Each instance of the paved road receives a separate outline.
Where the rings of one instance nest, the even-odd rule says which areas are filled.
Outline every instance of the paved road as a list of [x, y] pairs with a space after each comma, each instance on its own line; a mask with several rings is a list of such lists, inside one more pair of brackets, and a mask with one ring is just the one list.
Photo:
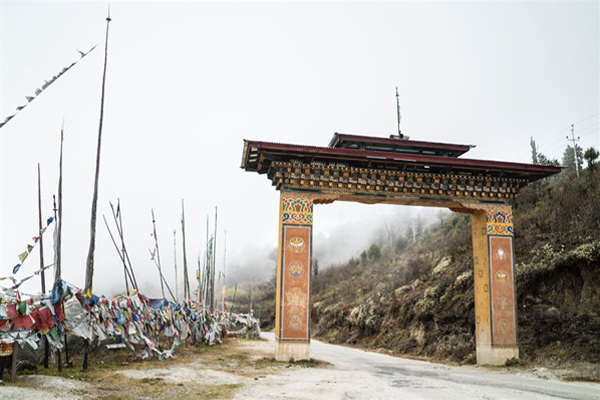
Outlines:
[[[321, 342], [313, 340], [311, 344], [312, 357], [333, 363], [336, 369], [352, 376], [361, 376], [364, 383], [377, 386], [372, 388], [374, 398], [454, 400], [481, 399], [489, 400], [504, 399], [565, 399], [600, 400], [600, 384], [568, 382], [544, 379], [503, 371], [491, 371], [487, 369], [470, 366], [455, 367], [395, 357]], [[345, 398], [370, 398], [364, 391], [358, 396], [352, 396], [350, 390]], [[273, 340], [273, 334], [264, 334], [266, 338]], [[386, 395], [376, 397], [377, 393]]]

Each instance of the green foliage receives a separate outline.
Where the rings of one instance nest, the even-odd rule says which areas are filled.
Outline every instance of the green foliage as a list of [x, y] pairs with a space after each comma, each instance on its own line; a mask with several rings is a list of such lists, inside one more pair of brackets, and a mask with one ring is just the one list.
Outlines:
[[524, 188], [518, 197], [515, 204], [515, 219], [516, 251], [518, 260], [529, 257], [529, 251], [547, 243], [556, 248], [563, 246], [567, 248], [573, 248], [581, 244], [600, 239], [600, 209], [598, 205], [600, 197], [600, 174], [593, 174], [586, 170], [579, 176], [561, 174], [555, 178], [547, 179]]
[[531, 261], [527, 263], [517, 263], [516, 268], [516, 282], [521, 285], [526, 285], [539, 280], [544, 276], [552, 273], [561, 268], [567, 268], [584, 264], [600, 264], [600, 241], [595, 241], [583, 244], [569, 251], [565, 250], [564, 246], [558, 249], [547, 243], [540, 247], [531, 251]]
[[542, 165], [556, 166], [560, 166], [560, 162], [556, 159], [551, 159], [547, 157], [543, 154], [538, 152], [537, 157], [538, 161], [537, 164]]
[[596, 161], [600, 156], [600, 152], [598, 152], [595, 148], [591, 147], [585, 151], [585, 152], [583, 156], [587, 163], [588, 167], [588, 169], [593, 170], [595, 167]]
[[406, 249], [410, 243], [410, 240], [405, 237], [397, 237], [394, 243], [394, 249], [396, 253], [400, 253]]
[[535, 141], [532, 136], [530, 139], [530, 143], [532, 150], [532, 163], [534, 164], [538, 164], [538, 151], [537, 146]]
[[[583, 150], [579, 145], [575, 145], [576, 152], [577, 156], [575, 157], [575, 153], [573, 147], [569, 146], [564, 150], [562, 161], [562, 165], [569, 171], [575, 171], [576, 166], [578, 170], [582, 170], [583, 156]], [[576, 158], [578, 159], [576, 164]]]
[[379, 246], [375, 244], [372, 244], [368, 250], [367, 255], [367, 257], [371, 260], [378, 261], [381, 257], [381, 250]]
[[360, 255], [361, 260], [362, 264], [365, 264], [367, 259], [367, 255], [366, 251], [363, 251]]

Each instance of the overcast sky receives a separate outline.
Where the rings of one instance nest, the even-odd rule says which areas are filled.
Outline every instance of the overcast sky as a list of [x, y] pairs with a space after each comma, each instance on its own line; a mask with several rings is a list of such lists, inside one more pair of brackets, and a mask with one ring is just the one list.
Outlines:
[[[147, 253], [153, 245], [150, 209], [155, 208], [164, 268], [173, 269], [173, 229], [179, 229], [180, 199], [186, 199], [188, 259], [191, 268], [204, 245], [205, 216], [219, 206], [219, 269], [223, 259], [223, 230], [227, 228], [227, 265], [274, 263], [264, 256], [276, 245], [279, 195], [265, 177], [240, 170], [243, 138], [325, 146], [334, 132], [387, 136], [396, 132], [395, 86], [400, 87], [403, 131], [413, 139], [478, 145], [467, 154], [469, 158], [530, 162], [529, 137], [534, 136], [544, 154], [560, 159], [571, 123], [575, 123], [583, 147], [599, 146], [599, 7], [597, 1], [584, 3], [455, 3], [308, 4], [112, 3], [97, 233], [95, 292], [108, 294], [122, 289], [122, 269], [100, 216], [111, 212], [107, 202], [121, 198], [126, 240], [138, 278], [147, 294], [159, 295], [156, 271]], [[1, 3], [0, 116], [2, 120], [48, 79], [80, 56], [75, 49], [97, 48], [0, 130], [1, 151], [0, 276], [8, 275], [37, 231], [37, 162], [41, 163], [44, 219], [52, 214], [52, 193], [56, 193], [60, 127], [65, 123], [63, 273], [66, 280], [82, 287], [89, 237], [89, 225], [98, 123], [105, 28], [106, 3]], [[314, 231], [319, 239], [356, 229], [343, 256], [358, 251], [355, 238], [370, 240], [374, 223], [400, 213], [401, 207], [360, 205], [348, 203], [316, 207]], [[24, 277], [40, 266], [34, 251], [17, 276]], [[51, 262], [51, 236], [46, 236], [46, 261]], [[39, 291], [37, 279], [26, 291]]]

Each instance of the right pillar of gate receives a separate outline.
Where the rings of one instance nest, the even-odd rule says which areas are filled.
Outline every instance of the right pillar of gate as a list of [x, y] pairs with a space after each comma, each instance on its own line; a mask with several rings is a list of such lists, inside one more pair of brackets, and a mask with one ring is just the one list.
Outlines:
[[476, 327], [476, 347], [477, 365], [504, 365], [508, 359], [520, 357], [517, 343], [516, 302], [514, 279], [514, 265], [512, 209], [509, 205], [496, 205], [475, 204], [466, 206], [470, 209], [472, 230], [474, 269], [475, 307]]

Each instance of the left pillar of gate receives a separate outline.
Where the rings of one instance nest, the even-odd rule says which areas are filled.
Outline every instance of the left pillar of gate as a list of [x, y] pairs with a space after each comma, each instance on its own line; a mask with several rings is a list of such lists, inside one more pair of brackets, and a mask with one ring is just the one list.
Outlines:
[[280, 201], [279, 224], [279, 237], [277, 267], [277, 282], [275, 335], [276, 357], [277, 361], [302, 360], [310, 358], [310, 289], [312, 246], [313, 201], [309, 194], [294, 192], [282, 191]]

